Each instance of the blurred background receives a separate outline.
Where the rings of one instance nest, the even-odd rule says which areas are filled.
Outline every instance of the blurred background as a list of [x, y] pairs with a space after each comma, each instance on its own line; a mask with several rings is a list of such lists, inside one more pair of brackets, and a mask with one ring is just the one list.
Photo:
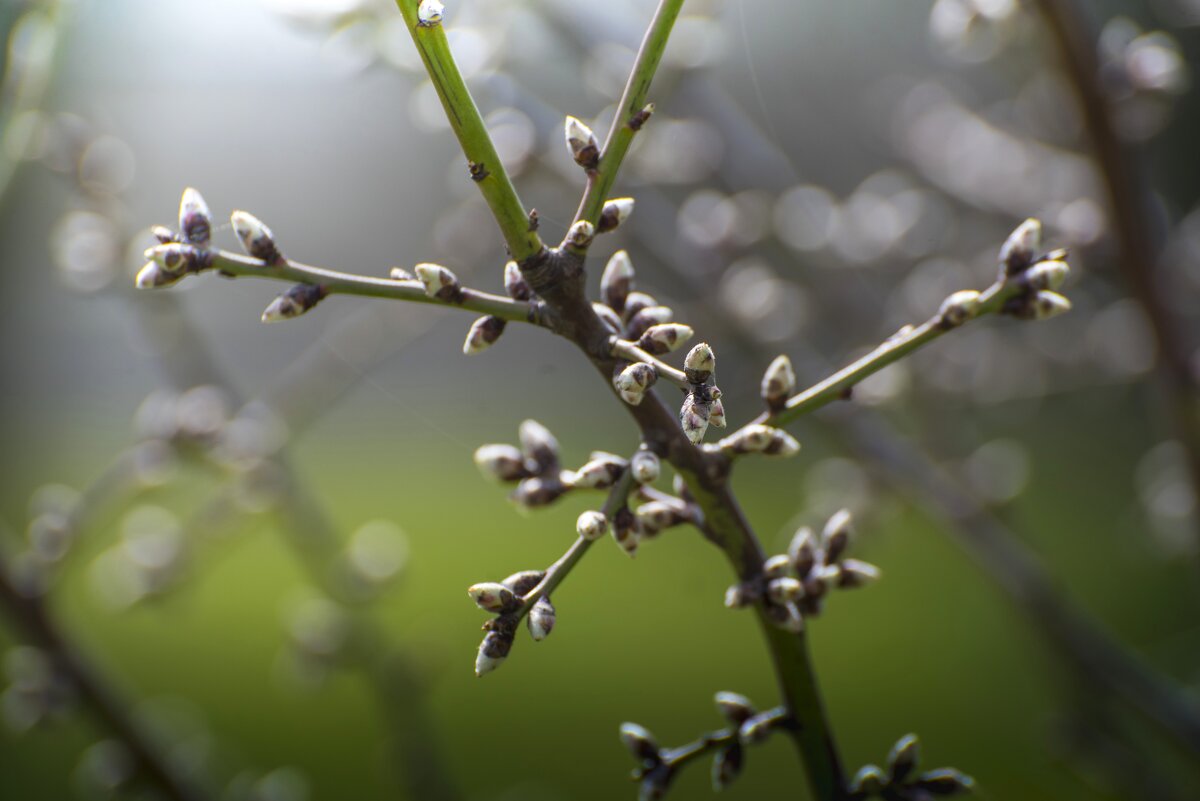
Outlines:
[[[216, 242], [235, 250], [227, 213], [245, 208], [270, 224], [284, 252], [304, 262], [371, 275], [436, 260], [479, 289], [500, 290], [504, 252], [393, 4], [380, 0], [73, 0], [0, 0], [7, 50], [0, 117], [0, 326], [3, 391], [0, 535], [6, 580], [0, 624], [0, 799], [161, 798], [168, 783], [197, 799], [633, 799], [617, 725], [633, 719], [674, 745], [720, 725], [711, 695], [732, 689], [767, 708], [779, 698], [756, 625], [721, 604], [730, 577], [721, 554], [684, 528], [647, 543], [633, 560], [603, 542], [555, 594], [559, 626], [545, 643], [520, 637], [504, 667], [478, 681], [471, 671], [483, 617], [463, 592], [468, 585], [551, 564], [572, 541], [575, 516], [597, 499], [572, 497], [537, 514], [520, 513], [471, 463], [478, 444], [515, 441], [519, 421], [534, 416], [558, 435], [569, 467], [597, 448], [627, 454], [638, 444], [628, 417], [567, 345], [514, 325], [480, 357], [460, 354], [469, 315], [337, 296], [297, 321], [263, 327], [259, 313], [285, 286], [202, 276], [153, 294], [131, 287], [152, 223], [173, 224], [180, 190], [197, 186], [217, 217]], [[628, 248], [640, 282], [715, 347], [732, 424], [758, 414], [758, 379], [774, 355], [788, 353], [806, 385], [933, 312], [948, 293], [991, 283], [1000, 242], [1027, 215], [1045, 220], [1047, 245], [1072, 248], [1071, 314], [1043, 323], [981, 320], [861, 385], [853, 403], [829, 407], [791, 427], [805, 448], [796, 460], [741, 464], [735, 486], [768, 551], [782, 551], [794, 530], [848, 506], [859, 521], [854, 554], [882, 566], [883, 582], [834, 597], [810, 637], [834, 729], [851, 769], [880, 760], [903, 733], [919, 733], [928, 767], [952, 765], [975, 776], [982, 799], [1195, 799], [1200, 791], [1200, 538], [1195, 378], [1200, 366], [1200, 112], [1193, 68], [1200, 56], [1200, 4], [1196, 0], [696, 2], [686, 5], [651, 95], [659, 111], [637, 141], [617, 189], [638, 199], [631, 222], [595, 245], [592, 281], [612, 250]], [[568, 112], [604, 131], [654, 4], [648, 0], [451, 2], [445, 16], [452, 45], [526, 205], [538, 208], [548, 241], [568, 224], [583, 185], [560, 134]], [[753, 750], [730, 799], [806, 792], [792, 747], [780, 736]], [[709, 798], [707, 767], [695, 765], [673, 787], [674, 798]]]

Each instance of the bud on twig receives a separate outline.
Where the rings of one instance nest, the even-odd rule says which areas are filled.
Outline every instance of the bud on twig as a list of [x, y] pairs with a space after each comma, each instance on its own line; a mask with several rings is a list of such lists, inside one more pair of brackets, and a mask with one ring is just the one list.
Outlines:
[[656, 369], [651, 365], [644, 362], [637, 362], [626, 367], [614, 380], [614, 386], [623, 400], [630, 405], [636, 406], [641, 403], [647, 390], [657, 381], [658, 375]]
[[714, 758], [712, 766], [712, 782], [714, 790], [719, 792], [729, 785], [740, 775], [744, 762], [744, 750], [740, 744], [734, 744], [718, 751]]
[[860, 560], [847, 558], [838, 565], [837, 586], [842, 589], [856, 589], [877, 581], [881, 576], [881, 571], [877, 566]]
[[261, 320], [265, 323], [275, 322], [300, 316], [312, 308], [329, 293], [324, 285], [298, 284], [276, 298], [262, 313]]
[[951, 768], [942, 768], [924, 772], [913, 782], [913, 786], [933, 796], [948, 796], [971, 792], [974, 788], [975, 782], [972, 777]]
[[600, 154], [598, 142], [590, 128], [577, 118], [573, 116], [567, 116], [564, 127], [566, 142], [576, 163], [588, 170], [595, 169], [598, 163]]
[[694, 394], [689, 393], [684, 399], [680, 413], [681, 428], [689, 440], [694, 444], [702, 442], [709, 423], [710, 411], [709, 405], [702, 402], [698, 402]]
[[412, 281], [416, 280], [414, 276], [406, 270], [398, 266], [394, 266], [389, 271], [389, 278], [396, 281]]
[[496, 669], [507, 657], [513, 643], [513, 631], [506, 629], [493, 629], [486, 634], [479, 648], [475, 666], [476, 675], [480, 677]]
[[723, 402], [720, 398], [710, 404], [709, 424], [716, 428], [725, 429], [727, 424]]
[[630, 291], [625, 299], [622, 311], [621, 310], [622, 319], [626, 321], [632, 320], [638, 313], [644, 309], [659, 305], [656, 299], [647, 293], [639, 291]]
[[269, 227], [255, 216], [245, 211], [235, 210], [231, 215], [231, 223], [247, 254], [254, 258], [261, 260], [268, 265], [280, 264], [285, 261], [275, 242], [274, 236]]
[[855, 775], [851, 781], [849, 789], [853, 795], [868, 798], [879, 794], [887, 784], [887, 777], [879, 767], [873, 764], [862, 767]]
[[603, 455], [598, 458], [594, 458], [585, 464], [575, 472], [570, 483], [575, 488], [607, 489], [612, 487], [628, 466], [627, 461], [611, 455]]
[[636, 514], [641, 535], [645, 537], [651, 537], [668, 528], [684, 522], [684, 516], [675, 505], [660, 501], [652, 501], [643, 504], [638, 508]]
[[172, 285], [180, 281], [185, 276], [186, 272], [173, 273], [165, 269], [155, 261], [148, 261], [139, 271], [135, 279], [135, 284], [138, 289], [153, 289]]
[[556, 476], [551, 477], [533, 477], [522, 480], [510, 495], [510, 499], [515, 503], [526, 508], [535, 508], [549, 505], [566, 493], [568, 487]]
[[903, 782], [906, 777], [914, 770], [919, 760], [919, 740], [915, 734], [908, 734], [898, 740], [889, 753], [887, 760], [890, 782], [895, 783]]
[[638, 347], [652, 355], [662, 355], [675, 350], [687, 342], [694, 334], [693, 329], [687, 325], [675, 323], [654, 324], [642, 333], [637, 343]]
[[488, 348], [497, 341], [505, 329], [507, 321], [502, 318], [489, 315], [477, 319], [472, 325], [464, 342], [463, 353], [467, 355], [478, 353]]
[[504, 586], [510, 589], [514, 594], [519, 596], [524, 595], [538, 585], [545, 577], [547, 571], [541, 570], [526, 570], [513, 574], [506, 578], [501, 582]]
[[418, 9], [418, 25], [422, 27], [431, 27], [438, 24], [442, 21], [444, 14], [444, 5], [438, 0], [421, 0]]
[[1024, 279], [1028, 286], [1036, 290], [1056, 290], [1060, 288], [1068, 276], [1070, 270], [1069, 265], [1064, 259], [1044, 259], [1035, 264], [1025, 272]]
[[1036, 320], [1046, 320], [1060, 315], [1067, 312], [1072, 308], [1071, 303], [1066, 297], [1051, 291], [1042, 290], [1036, 293], [1032, 303], [1032, 318]]
[[835, 564], [839, 562], [847, 547], [852, 533], [852, 516], [848, 509], [841, 509], [829, 518], [822, 532], [822, 542], [825, 553], [824, 558], [825, 564]]
[[597, 233], [608, 233], [618, 228], [633, 212], [635, 204], [634, 198], [625, 197], [607, 200], [603, 205], [596, 229]]
[[551, 633], [556, 621], [556, 611], [548, 597], [541, 597], [536, 601], [531, 609], [527, 618], [527, 626], [534, 641], [542, 641]]
[[625, 337], [630, 340], [638, 340], [646, 331], [655, 326], [670, 323], [674, 316], [674, 311], [669, 307], [658, 305], [644, 307], [628, 317], [625, 329]]
[[468, 593], [480, 608], [493, 613], [500, 613], [512, 610], [519, 604], [513, 592], [503, 584], [490, 582], [472, 585], [468, 589]]
[[601, 280], [601, 296], [605, 303], [615, 312], [622, 313], [624, 309], [626, 300], [633, 287], [635, 272], [626, 250], [619, 250], [610, 257], [603, 272]]
[[1039, 220], [1031, 218], [1021, 223], [1009, 236], [1000, 250], [999, 259], [1001, 267], [1000, 281], [1024, 271], [1032, 264], [1041, 241], [1042, 226]]
[[428, 297], [448, 302], [459, 302], [462, 298], [462, 288], [456, 275], [449, 269], [440, 265], [428, 263], [422, 263], [415, 266], [414, 271], [424, 286], [425, 292]]
[[750, 424], [718, 442], [718, 446], [732, 454], [758, 453], [788, 457], [795, 455], [800, 449], [800, 443], [788, 433], [779, 429], [760, 424]]
[[537, 465], [539, 474], [557, 467], [559, 463], [559, 443], [552, 433], [544, 426], [535, 420], [527, 419], [520, 424], [518, 433], [522, 451], [527, 459]]
[[576, 529], [580, 537], [588, 541], [595, 541], [603, 537], [608, 532], [608, 522], [603, 513], [595, 510], [589, 510], [580, 514], [577, 520]]
[[706, 384], [715, 371], [715, 355], [708, 343], [700, 343], [693, 347], [685, 358], [685, 370], [689, 382], [695, 384]]
[[939, 310], [939, 314], [941, 325], [946, 328], [958, 327], [975, 316], [979, 306], [980, 292], [973, 290], [962, 290], [952, 294], [943, 301]]
[[789, 577], [781, 577], [769, 581], [767, 587], [768, 598], [775, 604], [784, 605], [799, 599], [804, 596], [804, 588], [799, 580]]
[[619, 336], [622, 332], [622, 322], [619, 316], [608, 306], [602, 303], [594, 302], [591, 305], [594, 311], [611, 334]]
[[640, 536], [640, 528], [638, 519], [627, 506], [623, 506], [614, 516], [612, 526], [613, 536], [619, 546], [631, 557], [635, 555], [639, 544]]
[[754, 715], [742, 723], [738, 730], [738, 738], [741, 744], [746, 745], [756, 744], [766, 739], [777, 721], [776, 713], [772, 712], [766, 712]]
[[205, 248], [209, 245], [211, 236], [211, 216], [207, 205], [198, 191], [188, 186], [183, 192], [179, 210], [179, 229], [183, 241], [200, 248]]
[[792, 570], [792, 566], [790, 558], [786, 555], [780, 554], [768, 558], [763, 564], [763, 575], [768, 579], [780, 578], [788, 575]]
[[784, 407], [788, 399], [795, 391], [796, 381], [795, 373], [789, 358], [785, 355], [780, 355], [773, 360], [765, 372], [761, 384], [761, 395], [767, 406], [772, 411], [778, 411]]
[[592, 243], [596, 234], [595, 225], [583, 219], [572, 224], [567, 233], [564, 239], [563, 245], [568, 246], [582, 250], [587, 249]]
[[816, 542], [812, 530], [807, 527], [802, 527], [794, 535], [789, 545], [788, 556], [797, 575], [802, 579], [807, 577], [815, 563]]
[[630, 465], [634, 479], [640, 484], [648, 484], [657, 480], [661, 471], [661, 465], [659, 457], [652, 451], [640, 449], [631, 456]]
[[505, 266], [504, 275], [504, 282], [505, 290], [510, 298], [520, 301], [530, 301], [533, 297], [533, 291], [522, 275], [518, 264], [514, 261], [508, 261]]
[[657, 742], [649, 731], [636, 723], [626, 722], [621, 725], [619, 732], [621, 741], [636, 759], [646, 766], [657, 764], [662, 762]]
[[531, 475], [525, 466], [523, 455], [518, 449], [510, 445], [502, 444], [489, 444], [482, 446], [475, 451], [474, 458], [475, 463], [487, 477], [506, 482], [516, 481]]
[[160, 244], [176, 243], [180, 241], [180, 237], [173, 230], [161, 225], [156, 225], [151, 228], [150, 233], [156, 240]]
[[719, 713], [728, 721], [735, 726], [739, 726], [748, 719], [756, 714], [756, 709], [747, 697], [733, 692], [722, 691], [717, 693], [714, 698]]

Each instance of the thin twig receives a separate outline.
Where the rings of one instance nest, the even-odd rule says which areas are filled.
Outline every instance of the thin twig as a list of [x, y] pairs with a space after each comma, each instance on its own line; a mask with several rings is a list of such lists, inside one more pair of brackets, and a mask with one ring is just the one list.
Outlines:
[[687, 389], [690, 385], [684, 372], [671, 366], [640, 348], [634, 343], [626, 340], [614, 339], [611, 348], [612, 356], [634, 362], [643, 362], [652, 365], [660, 377], [683, 389]]

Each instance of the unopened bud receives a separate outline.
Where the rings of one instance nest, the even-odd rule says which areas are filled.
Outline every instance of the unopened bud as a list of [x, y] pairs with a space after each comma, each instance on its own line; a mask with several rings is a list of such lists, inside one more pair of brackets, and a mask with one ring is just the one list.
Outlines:
[[688, 394], [683, 401], [680, 412], [680, 420], [681, 428], [691, 443], [698, 444], [703, 441], [704, 436], [709, 424], [710, 408], [708, 404], [696, 401], [694, 394]]
[[963, 290], [954, 293], [947, 297], [942, 303], [938, 314], [943, 327], [950, 328], [959, 326], [976, 316], [979, 307], [980, 293], [974, 290]]
[[1030, 218], [1019, 225], [1009, 236], [1000, 250], [999, 259], [1001, 266], [1001, 279], [1021, 273], [1031, 265], [1041, 242], [1042, 225], [1038, 219]]
[[918, 764], [919, 758], [919, 740], [915, 734], [908, 734], [898, 740], [889, 753], [887, 760], [890, 782], [894, 784], [902, 782], [908, 777]]
[[719, 792], [728, 786], [740, 775], [744, 762], [744, 750], [740, 744], [735, 744], [719, 750], [714, 758], [712, 765], [712, 781], [713, 789]]
[[916, 788], [924, 791], [932, 796], [951, 796], [970, 792], [974, 789], [975, 783], [974, 779], [970, 776], [951, 768], [941, 768], [922, 773], [913, 784]]
[[473, 323], [463, 344], [463, 353], [467, 355], [478, 353], [488, 348], [497, 341], [505, 329], [507, 321], [499, 317], [489, 315], [479, 318]]
[[634, 479], [640, 484], [648, 484], [657, 480], [661, 471], [661, 463], [659, 458], [654, 452], [647, 450], [639, 450], [631, 457], [630, 466]]
[[547, 428], [535, 420], [527, 419], [520, 424], [518, 434], [522, 450], [526, 457], [534, 462], [543, 470], [557, 466], [560, 448], [557, 440]]
[[527, 625], [532, 638], [536, 641], [544, 640], [552, 631], [556, 621], [556, 610], [547, 597], [541, 597], [536, 601], [527, 618]]
[[468, 588], [468, 593], [480, 608], [493, 613], [499, 613], [511, 610], [518, 604], [514, 593], [502, 583], [486, 582], [473, 585]]
[[1032, 302], [1033, 320], [1046, 320], [1060, 315], [1067, 312], [1072, 308], [1071, 303], [1067, 298], [1055, 292], [1043, 290], [1037, 292]]
[[789, 545], [787, 554], [796, 573], [802, 579], [808, 576], [815, 562], [816, 541], [811, 529], [807, 527], [802, 527], [794, 535]]
[[506, 482], [515, 481], [529, 476], [530, 472], [526, 469], [523, 455], [518, 449], [510, 445], [502, 444], [490, 444], [482, 446], [475, 451], [474, 458], [475, 463], [487, 477]]
[[486, 634], [479, 648], [475, 666], [476, 675], [480, 677], [496, 669], [507, 657], [513, 643], [513, 635], [511, 631], [503, 630], [491, 630]]
[[756, 714], [756, 709], [748, 698], [740, 694], [726, 691], [716, 693], [714, 699], [718, 710], [722, 717], [735, 726], [739, 726], [748, 719]]
[[1024, 277], [1026, 284], [1036, 290], [1057, 290], [1062, 286], [1069, 274], [1069, 265], [1065, 260], [1053, 259], [1045, 259], [1035, 264], [1025, 272]]
[[514, 261], [508, 261], [505, 266], [504, 275], [504, 284], [506, 293], [510, 298], [520, 301], [527, 301], [533, 298], [533, 291], [522, 275], [518, 264]]
[[582, 513], [577, 519], [576, 530], [580, 537], [588, 541], [595, 541], [603, 537], [608, 532], [608, 522], [603, 513], [595, 510], [589, 510]]
[[869, 798], [878, 795], [887, 784], [887, 777], [879, 767], [873, 764], [865, 766], [858, 771], [852, 779], [849, 787], [851, 794], [857, 797]]
[[597, 233], [607, 233], [616, 229], [632, 214], [636, 201], [630, 197], [625, 197], [607, 200], [603, 205], [596, 230]]
[[198, 255], [196, 250], [190, 245], [178, 243], [167, 243], [158, 245], [145, 250], [143, 256], [150, 261], [156, 263], [164, 273], [181, 277], [189, 271], [195, 271], [198, 265]]
[[678, 323], [655, 324], [644, 331], [637, 343], [640, 348], [653, 355], [661, 355], [675, 350], [687, 342], [695, 333], [690, 326]]
[[572, 224], [567, 233], [564, 239], [564, 245], [580, 249], [587, 249], [592, 243], [596, 234], [595, 225], [583, 219]]
[[647, 103], [642, 109], [634, 113], [627, 122], [628, 127], [636, 132], [641, 129], [647, 120], [651, 117], [655, 110], [655, 105], [652, 103]]
[[159, 288], [172, 285], [181, 280], [187, 274], [182, 272], [174, 273], [164, 270], [157, 262], [151, 261], [145, 264], [138, 273], [135, 280], [135, 284], [138, 289], [146, 289]]
[[389, 274], [389, 278], [396, 281], [411, 281], [416, 280], [414, 276], [406, 270], [400, 267], [396, 266], [390, 269]]
[[298, 284], [276, 298], [264, 311], [261, 316], [262, 322], [269, 323], [297, 317], [303, 314], [312, 308], [329, 293], [324, 285]]
[[752, 745], [763, 741], [770, 733], [776, 722], [776, 718], [774, 713], [769, 712], [757, 714], [749, 718], [741, 724], [738, 730], [738, 739], [744, 745]]
[[588, 126], [574, 116], [566, 116], [564, 131], [567, 144], [574, 160], [581, 166], [588, 170], [594, 169], [598, 164], [600, 153], [598, 142], [594, 134]]
[[781, 554], [770, 557], [763, 563], [763, 573], [766, 578], [771, 579], [780, 578], [788, 575], [792, 569], [791, 559], [786, 555]]
[[641, 504], [636, 513], [642, 535], [650, 537], [666, 529], [684, 522], [684, 518], [679, 509], [672, 504], [660, 501], [653, 501]]
[[795, 455], [800, 449], [800, 443], [783, 430], [760, 424], [751, 424], [720, 440], [717, 445], [731, 454], [761, 453], [767, 455], [787, 457]]
[[418, 9], [418, 25], [422, 27], [430, 27], [438, 24], [442, 21], [444, 13], [444, 5], [438, 0], [421, 0]]
[[160, 225], [156, 225], [151, 228], [150, 233], [159, 244], [163, 244], [176, 243], [180, 241], [180, 236], [167, 227]]
[[601, 296], [604, 302], [614, 311], [618, 313], [623, 312], [626, 300], [632, 290], [635, 272], [630, 259], [626, 250], [619, 250], [610, 257], [603, 272], [601, 280]]
[[200, 193], [193, 188], [189, 187], [183, 191], [179, 211], [179, 228], [183, 241], [201, 248], [206, 248], [209, 244], [211, 236], [211, 216], [208, 207]]
[[734, 609], [748, 606], [752, 604], [757, 600], [758, 594], [750, 591], [749, 585], [738, 583], [727, 588], [724, 598], [724, 605], [728, 608]]
[[539, 570], [528, 570], [515, 573], [504, 579], [501, 583], [512, 591], [516, 596], [523, 596], [539, 584], [545, 577], [547, 571]]
[[770, 410], [777, 411], [785, 406], [788, 398], [794, 393], [796, 384], [796, 376], [790, 360], [786, 355], [780, 355], [773, 360], [765, 372], [761, 384], [761, 395]]
[[783, 605], [799, 599], [804, 595], [803, 585], [799, 580], [789, 577], [772, 579], [767, 586], [767, 594], [771, 601], [777, 604]]
[[710, 405], [710, 411], [709, 422], [711, 426], [720, 429], [725, 429], [727, 425], [726, 417], [722, 399], [716, 399]]
[[260, 260], [269, 265], [279, 264], [284, 260], [276, 244], [273, 233], [269, 227], [255, 216], [245, 211], [235, 210], [231, 215], [231, 223], [246, 252], [252, 257]]
[[511, 500], [521, 506], [528, 508], [535, 508], [549, 505], [562, 496], [569, 488], [555, 475], [551, 478], [533, 477], [522, 480], [510, 495]]
[[619, 336], [622, 332], [622, 322], [619, 316], [608, 306], [602, 303], [594, 302], [591, 305], [594, 311], [611, 334]]
[[609, 455], [604, 455], [599, 458], [595, 458], [586, 463], [575, 472], [570, 483], [575, 488], [606, 489], [612, 487], [628, 466], [626, 461], [617, 457]]
[[614, 386], [622, 399], [630, 405], [636, 406], [641, 403], [647, 390], [657, 381], [658, 375], [656, 370], [652, 365], [642, 362], [638, 362], [628, 365], [614, 380]]
[[656, 764], [661, 761], [658, 744], [652, 734], [645, 728], [635, 723], [627, 722], [621, 725], [619, 731], [621, 741], [635, 758], [643, 762]]
[[849, 543], [853, 527], [852, 514], [846, 509], [841, 509], [829, 518], [822, 532], [822, 542], [825, 553], [824, 564], [834, 564], [839, 561]]
[[881, 577], [881, 571], [877, 566], [860, 560], [850, 558], [842, 560], [838, 567], [837, 586], [844, 589], [856, 589], [875, 582]]
[[448, 302], [459, 302], [462, 298], [462, 288], [456, 275], [449, 269], [440, 265], [428, 263], [416, 264], [414, 270], [415, 274], [424, 286], [425, 292], [428, 297]]
[[690, 350], [685, 359], [685, 369], [689, 382], [697, 384], [706, 383], [715, 370], [715, 355], [708, 343], [700, 343]]
[[628, 318], [625, 329], [626, 339], [637, 340], [647, 331], [653, 327], [671, 322], [674, 317], [674, 311], [669, 307], [657, 305], [644, 307]]
[[613, 519], [612, 530], [613, 536], [618, 545], [631, 557], [635, 555], [640, 539], [640, 528], [638, 519], [626, 505], [617, 511]]
[[638, 313], [644, 309], [659, 305], [657, 300], [652, 296], [647, 293], [639, 291], [630, 291], [625, 299], [623, 308], [621, 312], [622, 318], [627, 321], [632, 319]]

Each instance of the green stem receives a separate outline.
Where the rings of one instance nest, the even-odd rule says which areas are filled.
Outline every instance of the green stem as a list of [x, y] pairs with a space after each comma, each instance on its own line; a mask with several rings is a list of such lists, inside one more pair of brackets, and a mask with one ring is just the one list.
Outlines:
[[644, 38], [609, 132], [597, 168], [589, 174], [587, 189], [574, 220], [585, 220], [596, 224], [621, 165], [641, 124], [638, 120], [645, 107], [650, 86], [662, 56], [675, 21], [683, 5], [683, 0], [662, 0]]
[[520, 263], [543, 251], [543, 243], [531, 225], [528, 212], [521, 202], [491, 140], [484, 122], [451, 53], [445, 32], [440, 22], [427, 26], [420, 25], [418, 18], [418, 0], [397, 0], [397, 5], [406, 22], [415, 45], [443, 105], [449, 122], [470, 165], [470, 177], [476, 182], [500, 229], [512, 258]]
[[447, 301], [428, 296], [420, 282], [413, 280], [398, 280], [350, 274], [302, 264], [290, 260], [278, 265], [269, 265], [259, 260], [223, 251], [211, 251], [212, 268], [226, 276], [252, 277], [323, 286], [330, 294], [344, 294], [393, 299], [463, 309], [506, 319], [543, 325], [539, 305], [479, 291], [464, 288], [461, 302]]

